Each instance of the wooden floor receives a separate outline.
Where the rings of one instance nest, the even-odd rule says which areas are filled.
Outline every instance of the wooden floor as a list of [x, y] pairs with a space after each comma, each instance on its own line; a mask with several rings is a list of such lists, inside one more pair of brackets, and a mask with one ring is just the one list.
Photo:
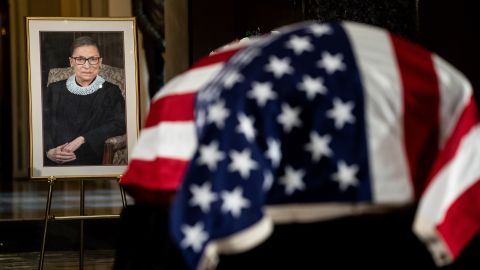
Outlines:
[[[0, 254], [0, 270], [23, 270], [38, 269], [39, 261], [39, 252], [23, 252], [25, 253]], [[53, 252], [47, 252], [45, 256], [44, 269], [49, 270], [75, 270], [79, 269], [79, 253], [74, 251], [55, 251]], [[86, 251], [83, 264], [83, 268], [86, 270], [112, 270], [114, 259], [114, 250], [93, 250], [91, 251]]]
[[[0, 181], [0, 270], [15, 269], [38, 269], [43, 232], [43, 228], [48, 191], [48, 183], [44, 181], [38, 182], [23, 180], [17, 180], [6, 183]], [[80, 220], [63, 221], [53, 220], [48, 223], [44, 270], [61, 270], [80, 269], [79, 264]], [[112, 269], [114, 261], [118, 219], [107, 219], [85, 220], [84, 225], [84, 252], [83, 269], [100, 270]], [[85, 215], [119, 215], [123, 207], [118, 183], [112, 180], [85, 180]], [[52, 204], [51, 212], [57, 217], [79, 215], [80, 203], [80, 181], [58, 181], [53, 185]], [[132, 203], [129, 197], [127, 202]]]

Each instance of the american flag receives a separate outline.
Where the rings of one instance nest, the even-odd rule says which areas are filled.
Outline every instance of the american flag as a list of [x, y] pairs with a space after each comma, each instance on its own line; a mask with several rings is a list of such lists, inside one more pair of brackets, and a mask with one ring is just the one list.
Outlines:
[[225, 62], [242, 48], [248, 45], [252, 41], [246, 41], [229, 45], [195, 63], [190, 69], [174, 78], [160, 90], [152, 100], [145, 125], [141, 132], [127, 169], [121, 179], [121, 184], [125, 189], [136, 201], [152, 203], [165, 202], [161, 197], [163, 191], [175, 191], [181, 183], [188, 165], [197, 147], [197, 139], [194, 122], [194, 109], [195, 97], [199, 89], [208, 83], [222, 68]]
[[[123, 183], [128, 186], [142, 185], [147, 189], [174, 189], [183, 181], [172, 209], [171, 232], [191, 268], [204, 268], [214, 265], [216, 254], [238, 252], [252, 248], [268, 237], [275, 223], [310, 222], [391, 206], [399, 206], [414, 203], [419, 204], [413, 228], [418, 237], [424, 241], [439, 266], [454, 260], [480, 229], [480, 163], [480, 139], [477, 110], [472, 98], [472, 87], [461, 74], [438, 56], [381, 29], [349, 22], [321, 24], [311, 22], [280, 28], [280, 34], [267, 36], [248, 44], [238, 52], [234, 49], [214, 60], [210, 57], [168, 85], [159, 94], [156, 101], [165, 103], [149, 113], [151, 135], [143, 131]], [[192, 110], [195, 101], [195, 126], [190, 110], [184, 122], [178, 120], [175, 110], [183, 110], [173, 104], [187, 104], [181, 100], [167, 105], [167, 97], [187, 95], [191, 95], [187, 107]], [[178, 161], [183, 162], [181, 167], [169, 166]], [[191, 75], [201, 70], [206, 72], [197, 76]], [[181, 124], [188, 124], [188, 128], [180, 129]]]

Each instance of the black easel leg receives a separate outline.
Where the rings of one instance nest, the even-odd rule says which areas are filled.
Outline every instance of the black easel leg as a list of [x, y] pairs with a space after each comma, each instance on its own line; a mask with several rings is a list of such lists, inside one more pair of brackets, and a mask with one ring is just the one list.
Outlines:
[[121, 185], [119, 184], [120, 191], [121, 197], [123, 208], [126, 208], [127, 204], [127, 201], [125, 192]]
[[54, 177], [50, 177], [48, 180], [49, 185], [49, 189], [47, 199], [45, 214], [44, 219], [44, 226], [42, 242], [40, 257], [38, 269], [43, 270], [44, 259], [45, 251], [46, 239], [48, 228], [48, 223], [50, 216], [51, 207], [52, 199], [53, 187], [55, 179]]
[[[80, 254], [79, 269], [82, 270], [84, 269], [84, 218], [80, 219]], [[80, 216], [84, 216], [85, 214], [85, 187], [84, 180], [81, 180], [80, 185], [81, 185], [80, 192]]]

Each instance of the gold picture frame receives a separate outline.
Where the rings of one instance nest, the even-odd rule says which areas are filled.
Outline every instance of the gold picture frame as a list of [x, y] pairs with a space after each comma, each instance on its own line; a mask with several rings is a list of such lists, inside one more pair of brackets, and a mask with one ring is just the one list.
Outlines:
[[[26, 17], [29, 88], [30, 154], [30, 178], [37, 179], [53, 177], [57, 179], [66, 178], [90, 178], [119, 177], [124, 171], [138, 137], [139, 129], [139, 104], [137, 54], [136, 23], [134, 17], [116, 18], [46, 17]], [[125, 120], [125, 126], [121, 121], [122, 129], [117, 128], [116, 132], [123, 132], [104, 140], [105, 134], [91, 138], [101, 138], [103, 150], [99, 144], [87, 139], [75, 152], [82, 147], [89, 147], [96, 156], [95, 161], [81, 162], [81, 155], [76, 153], [74, 162], [68, 162], [52, 159], [52, 155], [47, 153], [51, 147], [48, 142], [55, 140], [55, 147], [59, 142], [61, 134], [87, 132], [88, 128], [79, 124], [77, 131], [72, 131], [71, 125], [65, 130], [50, 127], [64, 127], [59, 119], [64, 115], [62, 103], [66, 95], [90, 96], [91, 100], [98, 101], [89, 93], [76, 93], [66, 86], [69, 77], [73, 77], [77, 83], [77, 75], [73, 66], [77, 65], [88, 68], [92, 64], [90, 59], [86, 59], [87, 65], [75, 62], [72, 57], [71, 45], [73, 41], [82, 36], [87, 36], [96, 41], [98, 50], [101, 58], [98, 64], [99, 76], [102, 80], [94, 94], [99, 95], [101, 89], [106, 93], [107, 89], [119, 89], [124, 99], [124, 110], [117, 110], [121, 103], [117, 93], [112, 90], [116, 97], [117, 105], [110, 107], [106, 97], [99, 104], [79, 101], [78, 112], [86, 116], [95, 108], [102, 108], [102, 113], [108, 113], [112, 116], [100, 118], [102, 123], [108, 123], [113, 117]], [[53, 86], [58, 81], [60, 92], [69, 91], [60, 98], [52, 98]], [[74, 116], [71, 111], [63, 122], [73, 122], [83, 118]], [[92, 118], [83, 122], [99, 123], [92, 120], [98, 118]], [[96, 157], [102, 153], [101, 163]], [[121, 112], [118, 117], [112, 111]]]

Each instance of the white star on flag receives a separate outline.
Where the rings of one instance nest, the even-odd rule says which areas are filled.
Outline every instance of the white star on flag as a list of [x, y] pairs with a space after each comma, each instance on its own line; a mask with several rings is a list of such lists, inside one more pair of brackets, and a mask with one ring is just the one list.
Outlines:
[[271, 161], [274, 168], [278, 167], [279, 164], [282, 157], [281, 149], [281, 145], [279, 141], [272, 138], [268, 138], [267, 141], [267, 145], [268, 149], [267, 150], [266, 155]]
[[270, 190], [272, 185], [273, 185], [273, 181], [274, 181], [272, 173], [269, 171], [265, 171], [264, 174], [264, 180], [262, 188], [263, 188], [263, 191], [267, 191]]
[[357, 186], [358, 184], [358, 180], [355, 175], [358, 171], [358, 167], [359, 166], [355, 165], [348, 166], [344, 161], [340, 161], [337, 165], [338, 171], [332, 176], [333, 180], [338, 182], [342, 191], [344, 191], [350, 186]]
[[269, 59], [269, 63], [265, 68], [266, 71], [272, 72], [277, 79], [282, 77], [283, 75], [288, 74], [292, 74], [294, 71], [292, 67], [290, 65], [290, 59], [287, 57], [280, 59], [275, 56], [271, 56]]
[[332, 32], [332, 30], [330, 26], [325, 24], [313, 24], [309, 29], [311, 33], [312, 33], [317, 37], [321, 37], [322, 35], [331, 34]]
[[233, 71], [226, 74], [225, 75], [223, 81], [223, 86], [227, 89], [231, 89], [236, 83], [241, 82], [243, 81], [244, 77], [236, 70]]
[[304, 147], [307, 151], [311, 152], [313, 161], [318, 162], [321, 158], [323, 156], [329, 157], [332, 155], [332, 151], [330, 147], [329, 148], [329, 144], [331, 140], [331, 136], [327, 134], [323, 136], [321, 136], [316, 132], [311, 132], [310, 135], [310, 142]]
[[201, 249], [204, 243], [208, 238], [208, 233], [204, 230], [204, 226], [202, 222], [197, 222], [194, 226], [190, 226], [185, 224], [181, 226], [181, 230], [185, 237], [184, 237], [180, 243], [181, 247], [184, 248], [192, 247], [193, 251], [198, 253]]
[[245, 149], [241, 152], [239, 152], [235, 150], [230, 151], [230, 157], [232, 161], [231, 162], [228, 167], [229, 171], [233, 172], [238, 171], [242, 178], [246, 180], [250, 175], [250, 171], [258, 168], [258, 164], [251, 158], [251, 152], [249, 149]]
[[219, 146], [218, 142], [214, 141], [213, 141], [208, 145], [201, 145], [199, 148], [199, 153], [198, 164], [203, 165], [207, 165], [207, 166], [211, 172], [217, 168], [217, 163], [222, 160], [224, 159], [225, 155], [222, 151], [219, 150]]
[[308, 51], [313, 51], [314, 49], [309, 37], [300, 37], [296, 35], [292, 35], [290, 39], [286, 44], [286, 48], [292, 49], [296, 55], [301, 55], [303, 52]]
[[286, 103], [282, 103], [282, 110], [281, 114], [277, 117], [277, 121], [283, 126], [283, 130], [286, 132], [290, 132], [291, 131], [293, 127], [301, 127], [302, 123], [299, 117], [301, 110], [300, 108], [294, 108], [290, 107], [290, 105]]
[[223, 203], [221, 207], [222, 212], [226, 213], [231, 212], [232, 216], [236, 218], [238, 218], [242, 209], [242, 208], [246, 208], [250, 206], [250, 202], [246, 198], [242, 196], [243, 190], [241, 187], [237, 187], [232, 191], [230, 192], [226, 191], [222, 191], [221, 196], [223, 200]]
[[327, 88], [325, 87], [323, 83], [324, 83], [323, 78], [320, 77], [314, 78], [308, 75], [304, 75], [303, 78], [302, 82], [298, 85], [298, 89], [299, 89], [306, 92], [307, 97], [309, 100], [313, 100], [317, 93], [318, 94], [324, 94], [327, 92]]
[[206, 114], [205, 110], [198, 110], [197, 114], [196, 115], [196, 119], [195, 124], [197, 127], [198, 128], [203, 128], [206, 122]]
[[305, 183], [303, 182], [303, 178], [305, 175], [305, 170], [300, 169], [298, 170], [294, 170], [291, 166], [287, 166], [285, 169], [285, 175], [279, 178], [280, 185], [281, 184], [285, 186], [285, 194], [290, 195], [297, 190], [304, 190], [305, 188]]
[[199, 206], [204, 213], [205, 213], [209, 212], [211, 203], [217, 200], [217, 195], [213, 192], [212, 191], [212, 186], [210, 182], [206, 182], [201, 186], [199, 186], [195, 184], [190, 185], [190, 190], [192, 194], [192, 197], [189, 202], [191, 206]]
[[256, 100], [258, 105], [263, 108], [268, 101], [269, 100], [273, 100], [277, 98], [277, 94], [272, 89], [272, 83], [268, 82], [261, 83], [259, 82], [253, 82], [252, 84], [252, 88], [247, 94], [248, 97]]
[[253, 117], [249, 117], [247, 116], [243, 113], [242, 113], [238, 115], [238, 119], [239, 123], [236, 129], [236, 131], [242, 134], [244, 134], [248, 141], [253, 141], [255, 137], [256, 133], [256, 131], [254, 127], [254, 121]]
[[317, 66], [321, 68], [324, 68], [329, 75], [333, 74], [337, 71], [342, 71], [346, 70], [346, 66], [345, 65], [342, 61], [343, 59], [343, 55], [341, 54], [332, 55], [328, 52], [326, 51], [322, 53], [322, 59], [317, 62]]
[[209, 123], [213, 123], [218, 127], [216, 128], [222, 129], [224, 126], [225, 120], [229, 115], [229, 110], [225, 108], [225, 103], [223, 100], [219, 100], [208, 108], [207, 121]]
[[346, 123], [351, 123], [352, 125], [355, 121], [355, 117], [352, 113], [353, 107], [354, 109], [354, 105], [353, 101], [346, 102], [342, 102], [340, 98], [334, 98], [333, 103], [334, 107], [328, 111], [327, 110], [327, 115], [328, 117], [333, 119], [335, 123], [335, 127], [338, 129], [342, 129]]

